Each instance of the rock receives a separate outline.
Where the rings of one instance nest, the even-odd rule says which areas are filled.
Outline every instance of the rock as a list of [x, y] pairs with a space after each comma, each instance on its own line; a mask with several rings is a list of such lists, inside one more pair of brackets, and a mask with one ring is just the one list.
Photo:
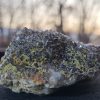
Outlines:
[[64, 86], [68, 86], [86, 78], [92, 78], [96, 75], [94, 74], [99, 71], [100, 67], [100, 48], [99, 46], [87, 45], [77, 42], [75, 42], [67, 36], [57, 32], [49, 31], [37, 31], [25, 28], [24, 29], [18, 32], [16, 38], [13, 39], [9, 46], [6, 50], [4, 57], [2, 57], [0, 67], [0, 84], [8, 88], [12, 89], [12, 91], [19, 92], [24, 92], [38, 94], [48, 94], [55, 90], [57, 88]]

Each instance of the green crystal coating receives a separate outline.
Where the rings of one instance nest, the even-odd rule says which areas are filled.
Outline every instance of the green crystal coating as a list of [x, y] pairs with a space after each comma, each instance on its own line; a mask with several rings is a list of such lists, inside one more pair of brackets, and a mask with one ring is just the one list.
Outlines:
[[9, 88], [16, 92], [20, 92], [23, 91], [28, 93], [41, 94], [46, 94], [50, 93], [53, 89], [53, 88], [57, 88], [70, 85], [76, 82], [86, 78], [90, 78], [94, 77], [95, 73], [100, 70], [100, 49], [99, 45], [98, 47], [91, 45], [86, 45], [78, 42], [74, 42], [72, 39], [67, 36], [63, 35], [62, 33], [51, 31], [37, 31], [25, 28], [24, 29], [18, 32], [16, 38], [13, 39], [6, 51], [4, 56], [1, 61], [0, 72], [0, 84], [4, 85], [4, 86]]

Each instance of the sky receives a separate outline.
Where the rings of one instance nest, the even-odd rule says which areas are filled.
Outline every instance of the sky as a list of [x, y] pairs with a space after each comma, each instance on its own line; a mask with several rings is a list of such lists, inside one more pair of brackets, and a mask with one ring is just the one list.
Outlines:
[[[30, 8], [32, 4], [33, 1], [33, 5], [39, 4], [37, 3], [40, 1], [44, 1], [42, 0], [26, 0], [26, 10], [25, 8], [23, 12], [21, 9], [15, 10], [18, 5], [20, 4], [21, 0], [0, 0], [3, 4], [1, 5], [5, 5], [3, 7], [3, 26], [5, 27], [9, 27], [9, 23], [11, 19], [10, 20], [10, 16], [9, 12], [14, 12], [13, 18], [13, 22], [11, 26], [11, 27], [15, 28], [19, 26], [20, 27], [25, 27], [25, 26], [30, 28], [31, 26], [32, 21], [31, 20], [30, 16], [31, 16], [30, 14], [31, 10], [30, 12]], [[34, 11], [35, 13], [32, 17], [32, 19], [34, 19], [35, 28], [48, 29], [54, 29], [55, 23], [57, 24], [61, 23], [59, 21], [59, 17], [55, 16], [57, 15], [57, 8], [58, 6], [56, 2], [58, 2], [58, 0], [53, 0], [51, 1], [54, 2], [53, 6], [52, 8], [48, 10], [43, 4], [37, 5]], [[63, 20], [64, 18], [64, 30], [67, 31], [76, 31], [78, 30], [79, 22], [78, 22], [76, 17], [79, 13], [76, 12], [80, 10], [78, 7], [80, 5], [76, 4], [76, 1], [78, 0], [59, 0], [61, 2], [66, 1], [68, 2], [64, 4], [67, 5], [64, 7], [69, 6], [71, 6], [76, 7], [74, 8], [78, 10], [73, 12], [75, 13], [74, 14], [72, 13], [67, 16], [68, 17], [64, 16]], [[97, 19], [96, 17], [96, 25], [97, 27], [96, 32], [97, 34], [100, 33], [100, 10], [98, 9], [99, 10], [95, 10], [93, 16], [96, 15]], [[87, 30], [89, 30], [91, 27], [91, 21], [90, 23], [88, 19], [88, 23], [87, 26], [88, 26]], [[83, 0], [86, 1], [90, 5], [92, 0]], [[97, 5], [100, 5], [100, 0], [94, 0], [98, 2]], [[64, 15], [68, 12], [65, 11], [67, 10], [63, 11], [63, 15]], [[10, 10], [7, 8], [8, 6], [10, 9]]]

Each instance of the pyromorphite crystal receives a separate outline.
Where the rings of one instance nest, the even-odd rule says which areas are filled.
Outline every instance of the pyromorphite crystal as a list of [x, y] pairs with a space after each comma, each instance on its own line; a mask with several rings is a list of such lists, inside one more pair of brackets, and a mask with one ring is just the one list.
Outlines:
[[77, 42], [75, 42], [67, 36], [66, 36], [61, 33], [50, 31], [37, 31], [25, 28], [24, 29], [18, 32], [16, 38], [13, 39], [6, 51], [4, 56], [1, 61], [0, 68], [0, 84], [6, 87], [11, 89], [16, 92], [21, 92], [21, 91], [29, 93], [40, 94], [47, 94], [52, 93], [50, 92], [56, 88], [58, 88], [64, 86], [68, 86], [80, 80], [87, 78], [93, 78], [96, 72], [99, 71], [100, 67], [100, 48], [99, 46], [87, 45]]

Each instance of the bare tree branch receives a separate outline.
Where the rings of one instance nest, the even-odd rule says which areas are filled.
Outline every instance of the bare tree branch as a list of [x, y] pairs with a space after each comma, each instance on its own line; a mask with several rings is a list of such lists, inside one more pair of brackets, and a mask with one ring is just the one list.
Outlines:
[[3, 24], [2, 19], [3, 15], [2, 14], [2, 1], [0, 1], [0, 34], [3, 38]]

